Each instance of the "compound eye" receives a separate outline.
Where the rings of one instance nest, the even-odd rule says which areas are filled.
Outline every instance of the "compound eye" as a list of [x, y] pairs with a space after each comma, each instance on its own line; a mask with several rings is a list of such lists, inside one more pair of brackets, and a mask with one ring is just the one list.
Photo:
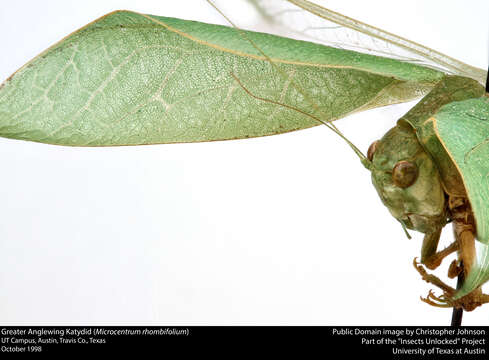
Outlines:
[[372, 161], [373, 159], [374, 153], [375, 153], [377, 149], [379, 144], [379, 140], [375, 140], [369, 147], [367, 153], [367, 157], [369, 161]]
[[406, 161], [400, 161], [394, 166], [392, 174], [392, 180], [395, 185], [401, 188], [406, 188], [412, 185], [416, 180], [418, 176], [418, 170], [417, 166], [413, 163]]

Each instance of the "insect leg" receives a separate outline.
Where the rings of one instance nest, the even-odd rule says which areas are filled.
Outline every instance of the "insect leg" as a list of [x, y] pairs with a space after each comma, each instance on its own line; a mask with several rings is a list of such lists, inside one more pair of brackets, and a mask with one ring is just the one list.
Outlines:
[[456, 241], [458, 244], [458, 255], [460, 263], [463, 264], [463, 270], [466, 278], [474, 262], [476, 256], [475, 245], [475, 237], [473, 225], [457, 221], [454, 221], [453, 225]]
[[414, 258], [413, 263], [413, 264], [415, 268], [420, 274], [421, 275], [423, 280], [436, 286], [443, 290], [446, 294], [451, 294], [455, 293], [455, 289], [446, 284], [442, 281], [436, 276], [432, 274], [427, 273], [427, 272], [422, 265], [421, 265], [417, 262], [417, 258]]
[[[433, 306], [442, 307], [453, 307], [467, 311], [471, 311], [485, 303], [489, 303], [489, 295], [483, 293], [480, 287], [459, 299], [452, 298], [455, 293], [455, 289], [447, 285], [436, 276], [428, 273], [423, 266], [418, 263], [415, 258], [414, 265], [424, 280], [438, 287], [443, 290], [443, 295], [439, 297], [435, 296], [431, 290], [426, 298], [421, 298], [421, 300]], [[458, 248], [458, 261], [460, 265], [455, 267], [452, 262], [451, 267], [453, 268], [457, 267], [460, 271], [464, 271], [464, 276], [466, 277], [474, 263], [476, 254], [475, 249], [475, 227], [471, 217], [467, 211], [457, 213], [453, 220], [454, 232], [456, 241], [446, 249], [452, 248], [451, 253]], [[429, 248], [431, 244], [427, 244], [425, 248]], [[456, 270], [452, 269], [452, 273]]]
[[431, 233], [425, 234], [423, 241], [421, 252], [421, 263], [425, 265], [428, 268], [432, 270], [436, 269], [441, 263], [444, 258], [450, 254], [458, 250], [459, 245], [456, 241], [446, 248], [438, 252], [436, 252], [441, 233], [441, 229]]

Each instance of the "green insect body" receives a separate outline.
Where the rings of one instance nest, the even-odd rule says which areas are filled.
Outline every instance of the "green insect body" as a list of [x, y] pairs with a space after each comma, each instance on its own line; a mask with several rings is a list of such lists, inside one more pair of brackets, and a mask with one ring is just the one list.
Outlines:
[[[465, 99], [480, 98], [484, 93], [484, 88], [475, 81], [466, 78], [449, 76], [444, 79], [416, 106], [400, 120], [397, 125], [386, 134], [369, 152], [369, 156], [372, 161], [372, 180], [382, 200], [394, 217], [409, 228], [426, 234], [421, 254], [421, 262], [432, 268], [436, 268], [445, 256], [458, 249], [460, 259], [464, 259], [465, 269], [467, 278], [461, 291], [457, 292], [437, 280], [435, 284], [443, 288], [449, 304], [453, 305], [457, 299], [467, 296], [464, 300], [458, 300], [457, 305], [467, 310], [471, 310], [478, 305], [489, 301], [489, 296], [482, 295], [478, 288], [488, 278], [474, 277], [468, 269], [476, 262], [472, 250], [476, 231], [481, 238], [482, 232], [475, 229], [474, 215], [470, 207], [480, 196], [476, 194], [468, 195], [457, 161], [450, 155], [437, 131], [437, 125], [444, 122], [438, 114], [447, 111], [444, 104], [470, 104], [474, 101]], [[471, 243], [462, 245], [459, 238], [451, 247], [451, 251], [436, 253], [437, 246], [441, 230], [450, 220], [454, 222], [455, 233], [457, 238], [457, 227], [464, 227], [464, 231], [472, 234]], [[467, 114], [475, 109], [465, 105], [463, 114], [458, 114], [466, 117], [458, 120], [464, 122], [474, 122]], [[427, 281], [432, 282], [422, 268], [417, 267]], [[475, 209], [475, 219], [485, 216]], [[432, 297], [425, 300], [434, 305], [442, 305], [432, 301]], [[476, 144], [477, 140], [472, 136], [469, 144]], [[401, 170], [399, 165], [412, 170], [406, 172]], [[488, 106], [485, 98], [479, 106]], [[482, 168], [478, 166], [477, 173], [480, 177]], [[460, 148], [455, 141], [454, 148]]]
[[[489, 216], [487, 208], [489, 163], [487, 159], [489, 141], [484, 134], [489, 134], [489, 107], [482, 85], [468, 77], [448, 76], [441, 71], [407, 62], [254, 32], [241, 32], [232, 28], [118, 10], [100, 18], [61, 41], [25, 65], [0, 86], [0, 137], [72, 146], [106, 146], [210, 141], [271, 135], [306, 128], [333, 121], [354, 112], [425, 97], [370, 149], [368, 159], [361, 160], [372, 172], [372, 180], [382, 200], [394, 217], [406, 227], [425, 234], [421, 252], [421, 262], [431, 269], [436, 268], [445, 255], [458, 250], [463, 266], [454, 263], [452, 274], [466, 270], [466, 280], [461, 290], [455, 291], [429, 273], [420, 265], [416, 266], [424, 279], [443, 289], [444, 298], [429, 297], [426, 301], [434, 305], [462, 307], [469, 311], [487, 301], [479, 287], [489, 279]], [[436, 252], [442, 227], [453, 221], [457, 239], [451, 248]], [[475, 235], [482, 246], [477, 255], [472, 251]], [[308, 1], [295, 1], [306, 6]]]

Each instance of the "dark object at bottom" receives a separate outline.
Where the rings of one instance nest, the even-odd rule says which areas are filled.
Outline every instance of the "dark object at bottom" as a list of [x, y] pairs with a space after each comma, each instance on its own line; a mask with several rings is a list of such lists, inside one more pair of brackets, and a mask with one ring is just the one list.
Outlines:
[[463, 309], [462, 308], [458, 309], [459, 308], [453, 308], [451, 324], [451, 326], [461, 326], [462, 322], [463, 313]]
[[[461, 326], [462, 324], [463, 310], [462, 308], [457, 308], [453, 307], [452, 315], [451, 326]], [[458, 289], [462, 286], [464, 279], [464, 271], [461, 271], [458, 276], [457, 281], [457, 289]]]

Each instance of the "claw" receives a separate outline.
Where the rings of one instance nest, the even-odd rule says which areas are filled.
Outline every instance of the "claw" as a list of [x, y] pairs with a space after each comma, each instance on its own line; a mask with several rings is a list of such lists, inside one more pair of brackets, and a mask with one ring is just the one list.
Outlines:
[[446, 296], [442, 295], [439, 296], [439, 297], [434, 294], [433, 290], [430, 290], [427, 297], [434, 300], [438, 301], [440, 303], [447, 303], [449, 302]]
[[443, 308], [446, 308], [453, 307], [450, 300], [443, 295], [439, 297], [434, 294], [433, 290], [429, 290], [429, 292], [426, 298], [420, 297], [421, 301], [422, 301], [432, 306]]
[[441, 303], [437, 303], [433, 301], [427, 297], [427, 298], [420, 297], [421, 301], [422, 301], [432, 306], [437, 307], [444, 308], [453, 307], [447, 304]]
[[419, 272], [422, 277], [426, 276], [427, 274], [426, 270], [423, 267], [417, 260], [417, 258], [416, 256], [413, 260], [413, 265], [415, 269]]

